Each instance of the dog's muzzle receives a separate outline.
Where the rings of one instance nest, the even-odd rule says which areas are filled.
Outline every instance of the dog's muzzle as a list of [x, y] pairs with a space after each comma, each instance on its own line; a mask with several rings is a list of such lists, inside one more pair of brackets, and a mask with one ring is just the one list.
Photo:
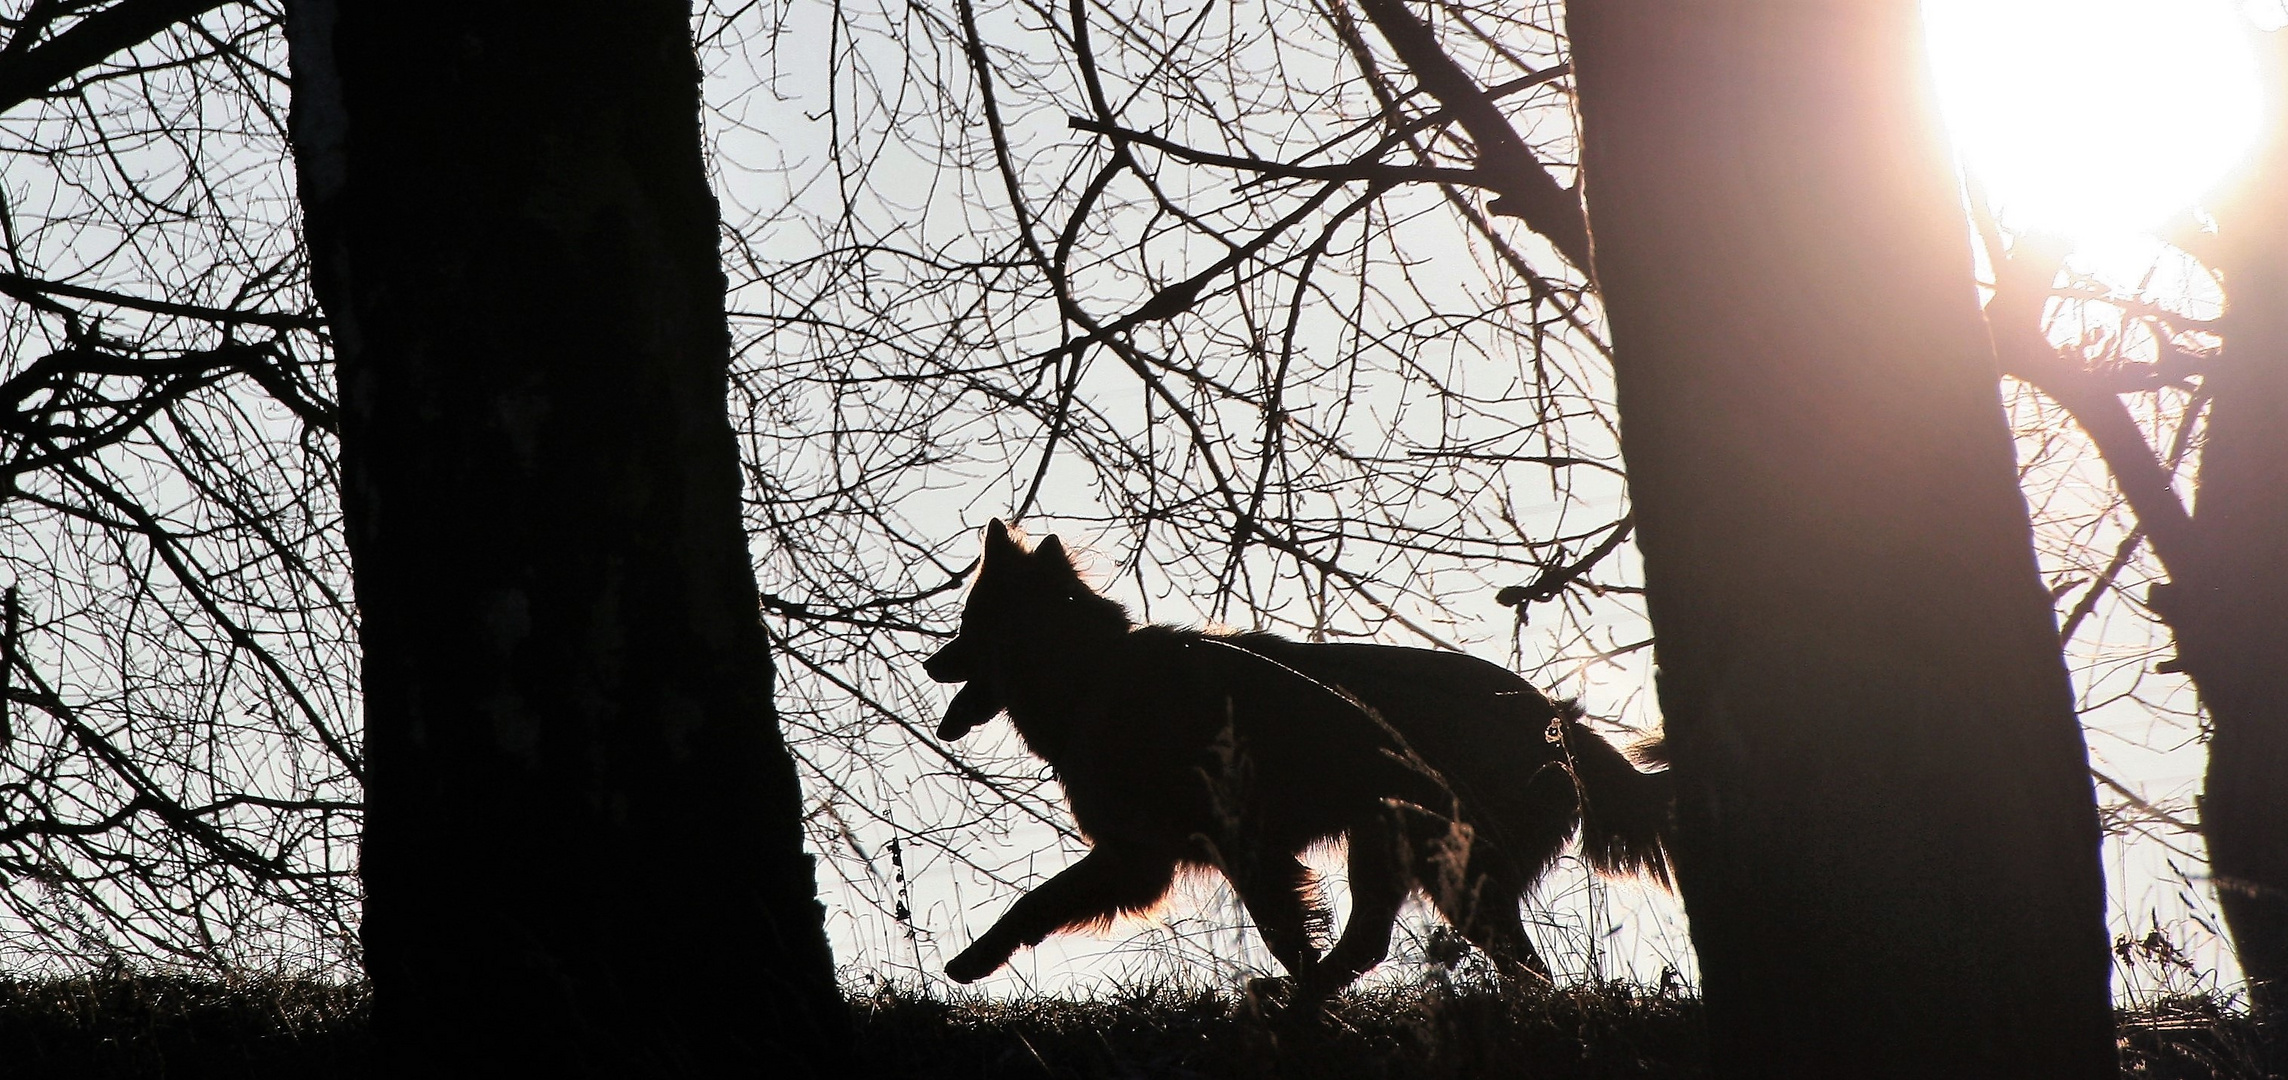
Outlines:
[[973, 674], [968, 657], [970, 649], [965, 639], [957, 637], [924, 661], [924, 670], [933, 681], [940, 683], [965, 682], [971, 680]]

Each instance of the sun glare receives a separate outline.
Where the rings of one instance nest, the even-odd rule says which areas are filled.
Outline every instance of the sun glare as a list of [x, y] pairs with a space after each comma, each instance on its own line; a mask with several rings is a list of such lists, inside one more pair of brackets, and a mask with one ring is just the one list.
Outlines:
[[2243, 15], [2230, 0], [1924, 0], [1925, 23], [1942, 107], [1966, 167], [2008, 228], [2059, 234], [2084, 244], [2105, 245], [2153, 228], [2195, 203], [2246, 157], [2260, 128], [2259, 91]]

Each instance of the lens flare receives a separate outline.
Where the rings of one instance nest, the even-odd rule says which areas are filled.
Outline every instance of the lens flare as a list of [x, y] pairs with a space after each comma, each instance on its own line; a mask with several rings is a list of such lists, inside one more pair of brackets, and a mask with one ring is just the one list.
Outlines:
[[1963, 161], [2007, 226], [2096, 244], [2148, 230], [2191, 206], [2246, 158], [2261, 127], [2260, 98], [2247, 21], [2232, 0], [1924, 0], [1924, 18], [1941, 104]]

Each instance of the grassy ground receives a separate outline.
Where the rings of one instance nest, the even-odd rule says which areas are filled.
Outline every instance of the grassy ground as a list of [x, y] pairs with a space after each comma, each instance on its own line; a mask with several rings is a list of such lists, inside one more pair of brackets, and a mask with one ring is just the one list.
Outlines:
[[309, 1078], [364, 1077], [370, 1075], [364, 986], [291, 979], [210, 980], [183, 976], [113, 974], [80, 978], [28, 980], [0, 977], [0, 1077], [16, 1078]]
[[1691, 1077], [1705, 1075], [1698, 1005], [1694, 999], [1615, 984], [1504, 997], [1487, 989], [1435, 984], [1344, 995], [1324, 1017], [1284, 1015], [1238, 995], [1192, 991], [1140, 990], [1102, 1000], [945, 1001], [892, 992], [854, 1002], [865, 1053], [882, 1075], [937, 1080], [1157, 1077], [1244, 1080], [1283, 1078], [1481, 1078]]
[[[889, 989], [852, 1001], [863, 1063], [879, 1076], [939, 1080], [1048, 1080], [1145, 1077], [1256, 1080], [1319, 1078], [1608, 1077], [1692, 1077], [1705, 1075], [1698, 1003], [1692, 998], [1617, 984], [1502, 996], [1473, 985], [1436, 982], [1344, 996], [1325, 1018], [1289, 1018], [1234, 994], [1147, 987], [1097, 1000], [949, 1001]], [[0, 980], [0, 1078], [362, 1078], [372, 1075], [364, 988], [279, 978], [222, 982], [175, 976], [116, 975], [74, 979]], [[2244, 1016], [2196, 997], [2165, 1002], [2123, 1017], [2124, 1076], [2152, 1080], [2256, 1080], [2253, 1036]]]

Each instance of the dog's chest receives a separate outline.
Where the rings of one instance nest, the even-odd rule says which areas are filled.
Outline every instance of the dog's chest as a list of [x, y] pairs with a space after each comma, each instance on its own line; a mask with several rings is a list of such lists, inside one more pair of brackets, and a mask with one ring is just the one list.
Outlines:
[[1012, 706], [1009, 714], [1030, 747], [1053, 767], [1078, 825], [1092, 839], [1122, 838], [1163, 844], [1205, 827], [1202, 816], [1213, 799], [1212, 777], [1222, 772], [1233, 752], [1186, 707], [1188, 695], [1161, 682], [1139, 678], [1133, 670], [1099, 671], [1061, 695], [1042, 695]]

